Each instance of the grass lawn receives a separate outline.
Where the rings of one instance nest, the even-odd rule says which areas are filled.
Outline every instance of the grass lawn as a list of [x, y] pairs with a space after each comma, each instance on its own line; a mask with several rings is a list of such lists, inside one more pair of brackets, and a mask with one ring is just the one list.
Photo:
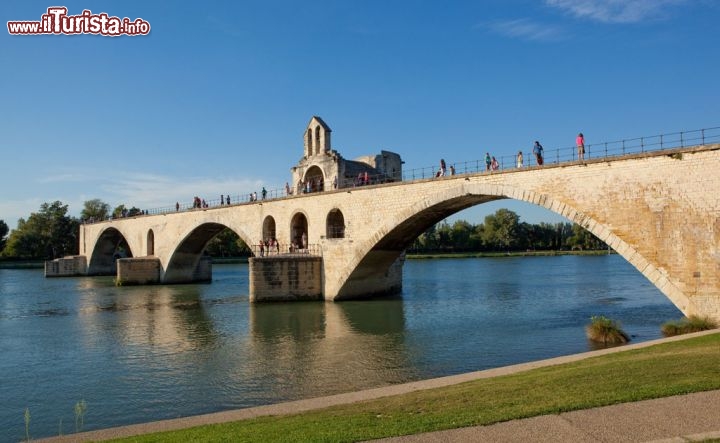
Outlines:
[[595, 357], [577, 362], [536, 369], [521, 373], [469, 382], [442, 388], [416, 392], [286, 416], [273, 416], [128, 438], [120, 441], [147, 442], [168, 442], [187, 441], [200, 442], [243, 441], [284, 442], [291, 441], [314, 442], [347, 442], [478, 425], [485, 425], [509, 420], [708, 390], [720, 389], [720, 334], [711, 334], [685, 340], [661, 344], [645, 348]]

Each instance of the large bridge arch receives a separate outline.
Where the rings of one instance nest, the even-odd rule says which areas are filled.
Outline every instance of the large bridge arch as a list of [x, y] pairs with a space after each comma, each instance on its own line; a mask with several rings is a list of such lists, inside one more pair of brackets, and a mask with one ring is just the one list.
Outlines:
[[684, 294], [661, 272], [639, 252], [619, 236], [612, 232], [607, 223], [593, 218], [549, 195], [515, 187], [473, 182], [458, 181], [455, 185], [426, 195], [424, 199], [396, 213], [388, 214], [384, 223], [362, 243], [355, 248], [357, 252], [345, 267], [345, 274], [340, 276], [339, 281], [343, 282], [337, 292], [336, 300], [361, 296], [357, 289], [363, 286], [356, 283], [372, 278], [382, 278], [403, 252], [417, 237], [433, 225], [450, 216], [469, 207], [500, 199], [511, 198], [540, 206], [565, 217], [571, 222], [578, 224], [611, 246], [663, 293], [684, 313], [697, 311], [689, 297]]
[[120, 230], [115, 227], [109, 227], [99, 233], [97, 238], [94, 242], [94, 246], [90, 255], [87, 266], [87, 275], [116, 275], [116, 260], [119, 258], [133, 257], [133, 252], [127, 238]]

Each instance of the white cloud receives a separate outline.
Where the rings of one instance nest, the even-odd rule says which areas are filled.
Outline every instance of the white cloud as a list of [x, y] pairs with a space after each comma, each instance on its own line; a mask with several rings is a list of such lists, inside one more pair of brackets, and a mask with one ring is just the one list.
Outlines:
[[263, 186], [266, 186], [270, 196], [276, 195], [272, 191], [282, 192], [280, 183], [269, 184], [261, 180], [249, 178], [245, 179], [214, 177], [174, 177], [145, 173], [113, 171], [115, 172], [91, 175], [61, 172], [55, 175], [44, 177], [38, 181], [47, 192], [43, 192], [43, 197], [38, 197], [0, 200], [0, 218], [6, 222], [11, 230], [16, 228], [19, 217], [26, 219], [33, 213], [38, 211], [42, 203], [58, 200], [69, 207], [69, 215], [79, 217], [85, 201], [97, 198], [109, 204], [112, 209], [120, 204], [145, 210], [174, 207], [176, 200], [181, 204], [191, 204], [194, 195], [216, 204], [221, 195], [231, 194], [231, 202], [237, 202], [238, 197], [247, 199], [250, 192], [255, 191], [259, 194]]
[[566, 11], [579, 18], [585, 18], [605, 23], [634, 23], [666, 17], [668, 7], [685, 3], [687, 0], [545, 0], [547, 5]]
[[498, 34], [510, 37], [538, 41], [545, 41], [560, 40], [562, 37], [562, 33], [557, 27], [549, 26], [524, 18], [511, 20], [496, 21], [483, 24], [485, 27]]
[[247, 179], [242, 180], [234, 179], [192, 177], [188, 178], [177, 178], [148, 174], [128, 173], [112, 176], [99, 185], [103, 194], [113, 196], [113, 200], [130, 207], [134, 206], [144, 209], [173, 206], [178, 199], [180, 203], [191, 203], [194, 196], [198, 196], [209, 201], [218, 200], [221, 194], [226, 195], [230, 193], [232, 201], [236, 201], [237, 196], [244, 197], [251, 191], [261, 191], [262, 181]]

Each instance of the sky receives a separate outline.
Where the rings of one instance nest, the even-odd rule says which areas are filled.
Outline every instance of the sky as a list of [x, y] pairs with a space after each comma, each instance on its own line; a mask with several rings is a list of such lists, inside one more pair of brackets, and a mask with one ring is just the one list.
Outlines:
[[[245, 195], [255, 190], [280, 188], [291, 178], [290, 169], [303, 157], [303, 133], [312, 115], [320, 116], [331, 127], [333, 148], [348, 160], [386, 150], [400, 153], [407, 169], [436, 166], [441, 157], [452, 163], [479, 160], [487, 151], [499, 157], [530, 150], [534, 140], [541, 140], [546, 150], [572, 146], [579, 130], [590, 143], [720, 126], [720, 35], [720, 0], [552, 0], [414, 1], [406, 0], [261, 1], [77, 1], [53, 2], [6, 0], [0, 3], [1, 21], [39, 21], [51, 6], [65, 6], [69, 15], [80, 15], [84, 9], [114, 17], [144, 20], [151, 28], [147, 35], [109, 37], [100, 35], [11, 35], [7, 27], [0, 35], [0, 215], [11, 229], [46, 202], [58, 200], [69, 205], [70, 215], [79, 216], [84, 201], [98, 197], [113, 208], [120, 204], [146, 209], [191, 202], [194, 195], [211, 200], [222, 194]], [[453, 216], [476, 224], [502, 206], [515, 211], [529, 224], [565, 220], [543, 208], [505, 199], [466, 210]]]

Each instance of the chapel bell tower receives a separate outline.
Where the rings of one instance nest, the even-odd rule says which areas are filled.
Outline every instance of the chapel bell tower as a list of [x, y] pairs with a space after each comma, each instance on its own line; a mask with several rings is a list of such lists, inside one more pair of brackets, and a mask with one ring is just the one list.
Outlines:
[[310, 121], [304, 135], [304, 154], [306, 158], [324, 154], [331, 151], [331, 130], [323, 120], [319, 117], [313, 116]]

